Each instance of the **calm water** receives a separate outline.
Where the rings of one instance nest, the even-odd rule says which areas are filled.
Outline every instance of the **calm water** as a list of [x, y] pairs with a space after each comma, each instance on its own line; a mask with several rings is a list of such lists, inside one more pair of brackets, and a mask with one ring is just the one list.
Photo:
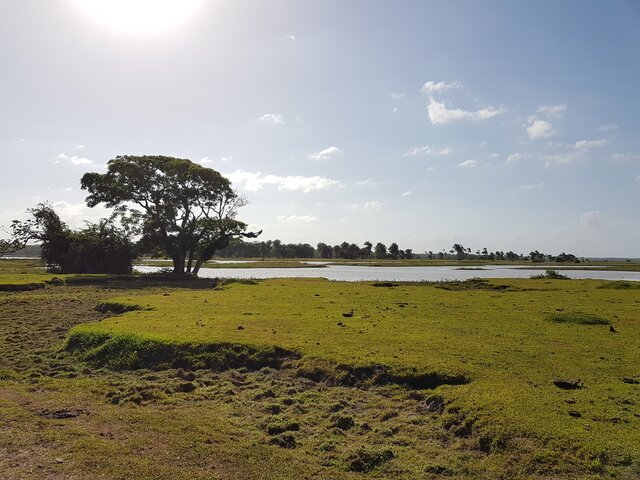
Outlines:
[[[202, 268], [199, 273], [200, 278], [243, 278], [247, 279], [288, 278], [325, 278], [329, 280], [344, 281], [421, 281], [466, 280], [474, 277], [487, 278], [528, 278], [533, 275], [544, 273], [544, 270], [526, 269], [522, 270], [513, 266], [483, 266], [481, 270], [462, 270], [458, 267], [447, 266], [383, 267], [351, 266], [339, 265], [328, 265], [322, 268]], [[640, 272], [610, 271], [598, 271], [578, 267], [574, 269], [559, 272], [575, 279], [629, 280], [640, 281]], [[145, 273], [158, 271], [161, 267], [145, 266], [136, 266], [136, 270]]]

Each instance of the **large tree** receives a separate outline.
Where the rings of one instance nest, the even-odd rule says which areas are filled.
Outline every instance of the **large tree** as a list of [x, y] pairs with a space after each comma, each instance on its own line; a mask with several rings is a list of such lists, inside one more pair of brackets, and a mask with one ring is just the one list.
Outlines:
[[232, 188], [229, 180], [216, 171], [184, 159], [162, 156], [118, 156], [107, 163], [107, 173], [86, 173], [81, 180], [81, 188], [90, 192], [85, 202], [91, 207], [104, 203], [107, 207], [115, 208], [125, 224], [134, 225], [142, 236], [142, 244], [145, 250], [165, 253], [173, 259], [173, 273], [180, 275], [186, 272], [197, 274], [201, 266], [219, 250], [227, 246], [232, 239], [246, 237], [256, 238], [261, 232], [246, 232], [247, 225], [236, 219], [237, 209], [247, 203]]

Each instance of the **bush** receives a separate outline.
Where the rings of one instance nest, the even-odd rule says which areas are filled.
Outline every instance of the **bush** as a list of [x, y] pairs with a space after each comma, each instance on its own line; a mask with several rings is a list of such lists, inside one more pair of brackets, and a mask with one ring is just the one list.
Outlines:
[[118, 274], [129, 273], [132, 269], [132, 263], [136, 255], [135, 247], [124, 230], [116, 226], [111, 220], [103, 219], [94, 224], [88, 223], [84, 229], [72, 230], [64, 223], [49, 204], [43, 203], [28, 211], [33, 217], [23, 222], [15, 220], [12, 223], [12, 246], [24, 246], [31, 241], [40, 242], [42, 247], [41, 257], [47, 264], [50, 271], [62, 273], [111, 273]]
[[534, 275], [529, 278], [534, 279], [550, 279], [565, 280], [569, 280], [570, 278], [568, 276], [561, 274], [557, 271], [552, 269], [547, 269], [544, 274]]

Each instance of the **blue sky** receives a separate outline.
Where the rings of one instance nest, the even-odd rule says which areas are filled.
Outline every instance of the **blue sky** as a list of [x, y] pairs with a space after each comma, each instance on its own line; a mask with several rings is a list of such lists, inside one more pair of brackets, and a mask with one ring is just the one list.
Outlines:
[[85, 171], [104, 171], [106, 161], [120, 154], [163, 154], [188, 158], [225, 173], [250, 202], [238, 215], [253, 227], [264, 229], [264, 238], [295, 242], [396, 242], [403, 248], [439, 251], [457, 241], [474, 249], [569, 252], [579, 255], [640, 257], [640, 96], [640, 3], [628, 1], [463, 1], [441, 2], [413, 1], [162, 1], [176, 23], [160, 28], [147, 22], [157, 11], [123, 25], [129, 12], [106, 12], [79, 5], [83, 0], [0, 2], [0, 224], [6, 225], [40, 200], [50, 200], [72, 226], [105, 213], [85, 207], [78, 181]]

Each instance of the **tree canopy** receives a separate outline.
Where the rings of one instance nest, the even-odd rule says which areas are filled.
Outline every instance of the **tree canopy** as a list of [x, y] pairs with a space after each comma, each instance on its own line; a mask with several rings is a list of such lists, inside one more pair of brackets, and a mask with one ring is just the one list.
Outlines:
[[230, 181], [214, 170], [184, 159], [162, 156], [118, 156], [107, 163], [107, 173], [86, 173], [81, 180], [81, 187], [89, 192], [86, 202], [90, 208], [102, 203], [111, 208], [115, 208], [123, 223], [141, 236], [141, 244], [146, 252], [164, 253], [173, 259], [174, 274], [189, 272], [197, 274], [202, 264], [211, 258], [217, 250], [225, 248], [233, 238], [256, 237], [262, 232], [246, 232], [247, 225], [236, 219], [237, 209], [247, 202], [232, 189]]

